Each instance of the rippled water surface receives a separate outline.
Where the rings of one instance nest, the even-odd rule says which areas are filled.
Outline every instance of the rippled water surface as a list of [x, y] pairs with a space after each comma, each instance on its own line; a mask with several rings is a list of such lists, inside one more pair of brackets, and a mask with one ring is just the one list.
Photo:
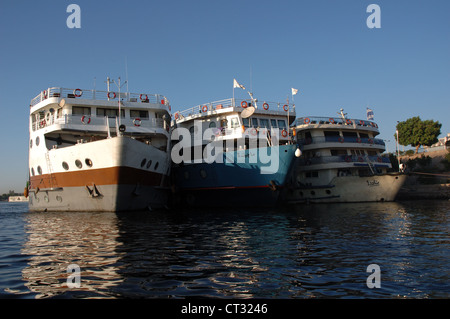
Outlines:
[[[274, 209], [196, 210], [120, 213], [30, 213], [25, 203], [0, 203], [0, 298], [179, 298], [192, 297], [227, 298], [450, 298], [450, 250], [449, 233], [450, 201], [415, 201], [411, 202], [294, 206]], [[380, 266], [380, 288], [367, 288], [367, 279], [372, 273], [366, 270], [371, 263]], [[79, 265], [81, 288], [68, 288], [68, 265]]]

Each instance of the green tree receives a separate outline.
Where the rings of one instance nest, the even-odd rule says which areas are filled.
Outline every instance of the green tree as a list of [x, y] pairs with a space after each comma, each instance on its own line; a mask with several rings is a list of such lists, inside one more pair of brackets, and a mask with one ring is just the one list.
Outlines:
[[[441, 133], [441, 128], [442, 124], [437, 121], [430, 120], [426, 120], [422, 121], [419, 116], [410, 118], [405, 121], [398, 123], [396, 127], [398, 134], [399, 144], [406, 146], [410, 145], [416, 148], [416, 153], [418, 153], [418, 150], [421, 145], [430, 146], [438, 141], [438, 137]], [[396, 133], [393, 137], [397, 138]]]

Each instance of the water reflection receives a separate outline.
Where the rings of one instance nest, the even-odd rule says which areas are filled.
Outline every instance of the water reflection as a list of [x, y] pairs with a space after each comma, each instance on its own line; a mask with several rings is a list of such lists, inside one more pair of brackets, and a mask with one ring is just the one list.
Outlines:
[[[28, 266], [22, 271], [28, 287], [40, 297], [82, 298], [87, 297], [167, 298], [202, 297], [237, 298], [266, 298], [429, 297], [449, 297], [448, 249], [449, 205], [441, 202], [432, 208], [408, 203], [366, 203], [300, 206], [267, 210], [194, 210], [121, 213], [27, 213], [27, 240], [22, 252], [30, 256]], [[382, 289], [370, 289], [366, 287], [367, 265], [377, 263], [382, 269]], [[68, 289], [66, 283], [68, 265], [74, 263], [81, 267], [81, 289]]]
[[119, 233], [116, 215], [107, 213], [64, 213], [30, 213], [26, 215], [26, 223], [27, 240], [21, 252], [30, 256], [27, 267], [22, 271], [23, 277], [27, 282], [25, 285], [36, 294], [36, 298], [52, 297], [70, 291], [67, 286], [67, 267], [71, 264], [77, 264], [81, 269], [82, 286], [75, 292], [80, 296], [92, 297], [97, 296], [107, 296], [111, 286], [117, 285], [122, 279], [117, 273], [118, 267], [117, 263], [121, 257], [117, 252], [117, 248], [120, 244], [117, 240]]

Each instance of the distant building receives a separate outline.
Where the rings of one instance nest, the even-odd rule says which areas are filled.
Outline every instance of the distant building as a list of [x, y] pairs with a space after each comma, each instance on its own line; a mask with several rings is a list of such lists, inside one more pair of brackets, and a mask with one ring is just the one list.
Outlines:
[[432, 145], [431, 144], [431, 148], [436, 147], [444, 146], [445, 150], [446, 149], [450, 147], [450, 133], [448, 133], [447, 136], [443, 137], [444, 138], [439, 138], [438, 142]]

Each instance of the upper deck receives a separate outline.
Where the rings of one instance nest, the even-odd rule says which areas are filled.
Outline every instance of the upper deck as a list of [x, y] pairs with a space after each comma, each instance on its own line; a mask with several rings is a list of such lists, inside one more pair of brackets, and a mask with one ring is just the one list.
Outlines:
[[[220, 115], [226, 113], [234, 112], [240, 114], [243, 110], [252, 105], [252, 100], [248, 99], [247, 100], [241, 99], [230, 98], [227, 99], [201, 104], [182, 111], [176, 112], [174, 115], [174, 119], [177, 123], [181, 123], [210, 116]], [[295, 105], [286, 103], [284, 104], [278, 102], [256, 101], [255, 115], [263, 115], [275, 117], [290, 117], [290, 123], [294, 120], [296, 115], [295, 110]]]
[[54, 103], [58, 103], [63, 99], [70, 104], [83, 104], [105, 106], [118, 106], [118, 102], [120, 101], [122, 106], [126, 107], [129, 105], [140, 108], [154, 108], [156, 107], [164, 109], [168, 112], [170, 112], [170, 106], [169, 101], [165, 96], [158, 94], [145, 94], [124, 92], [112, 91], [90, 90], [80, 89], [75, 89], [56, 87], [45, 89], [30, 101], [30, 113], [34, 112], [42, 106], [41, 102], [47, 102], [44, 104]]
[[379, 134], [378, 126], [375, 122], [366, 120], [354, 119], [344, 119], [341, 117], [321, 117], [313, 116], [311, 117], [301, 117], [297, 119], [295, 123], [295, 127], [297, 130], [312, 129], [333, 129], [356, 130], [354, 129], [370, 131], [375, 135]]

